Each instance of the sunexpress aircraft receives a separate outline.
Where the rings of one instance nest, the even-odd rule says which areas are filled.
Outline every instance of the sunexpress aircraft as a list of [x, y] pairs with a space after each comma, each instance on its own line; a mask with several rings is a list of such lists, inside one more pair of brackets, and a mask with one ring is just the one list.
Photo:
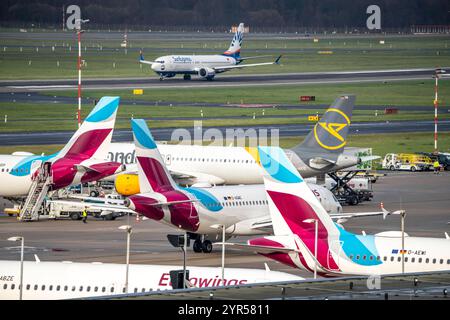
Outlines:
[[107, 158], [120, 99], [119, 97], [102, 97], [98, 103], [62, 150], [54, 154], [46, 156], [30, 155], [0, 155], [0, 196], [11, 199], [23, 197], [27, 195], [34, 178], [44, 170], [51, 178], [50, 190], [56, 190], [72, 185], [99, 180], [106, 177], [123, 171], [126, 167], [120, 163], [107, 161]]
[[213, 80], [216, 74], [235, 69], [241, 69], [247, 67], [253, 67], [266, 65], [279, 64], [281, 55], [273, 62], [258, 63], [252, 64], [240, 64], [245, 60], [263, 57], [266, 56], [240, 58], [240, 54], [245, 24], [241, 23], [231, 42], [229, 49], [222, 54], [218, 55], [177, 55], [163, 56], [158, 58], [153, 61], [146, 61], [143, 56], [142, 51], [140, 57], [140, 63], [151, 65], [151, 69], [159, 75], [161, 80], [174, 77], [178, 74], [184, 74], [184, 80], [190, 80], [192, 75], [197, 75], [201, 78], [208, 80]]
[[[264, 181], [275, 235], [251, 240], [246, 244], [227, 244], [236, 247], [257, 252], [265, 256], [295, 268], [313, 271], [317, 262], [317, 272], [322, 276], [391, 274], [402, 273], [402, 255], [404, 259], [404, 272], [409, 273], [450, 270], [450, 240], [445, 238], [410, 237], [406, 234], [403, 248], [400, 232], [384, 232], [373, 235], [359, 235], [346, 231], [339, 225], [333, 222], [320, 203], [308, 187], [301, 176], [280, 148], [265, 148], [265, 157], [261, 162], [265, 170]], [[317, 242], [316, 239], [316, 222], [317, 224]]]

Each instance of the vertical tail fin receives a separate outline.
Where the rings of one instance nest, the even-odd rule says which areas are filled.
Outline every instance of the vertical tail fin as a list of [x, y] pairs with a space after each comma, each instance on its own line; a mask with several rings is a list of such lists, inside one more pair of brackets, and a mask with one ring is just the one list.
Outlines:
[[283, 150], [277, 147], [259, 147], [259, 151], [261, 158], [261, 164], [265, 170], [264, 175], [264, 181], [275, 235], [280, 236], [293, 235], [298, 236], [310, 252], [314, 252], [315, 236], [315, 225], [304, 220], [317, 220], [318, 224], [318, 261], [324, 265], [330, 266], [330, 261], [328, 256], [329, 244], [329, 237], [334, 237], [339, 235], [339, 231], [319, 201], [308, 187], [306, 183], [293, 165], [289, 160]]
[[80, 158], [90, 159], [88, 158], [106, 159], [111, 141], [117, 113], [118, 107], [119, 107], [120, 97], [102, 97], [88, 116], [66, 145], [57, 155], [61, 157]]
[[176, 189], [177, 187], [165, 165], [163, 159], [144, 119], [133, 119], [131, 121], [136, 151], [136, 157], [138, 166], [138, 170], [140, 190], [141, 193], [158, 192], [162, 192]]
[[227, 51], [224, 52], [224, 55], [227, 56], [234, 57], [232, 58], [239, 59], [240, 57], [240, 52], [242, 44], [243, 39], [244, 27], [244, 23], [240, 23], [239, 26]]
[[351, 121], [352, 113], [356, 99], [355, 95], [344, 95], [337, 98], [331, 106], [327, 110], [320, 120], [314, 127], [302, 143], [291, 149], [298, 154], [306, 151], [307, 153], [318, 154], [328, 153], [333, 154], [341, 154], [347, 142], [347, 137]]

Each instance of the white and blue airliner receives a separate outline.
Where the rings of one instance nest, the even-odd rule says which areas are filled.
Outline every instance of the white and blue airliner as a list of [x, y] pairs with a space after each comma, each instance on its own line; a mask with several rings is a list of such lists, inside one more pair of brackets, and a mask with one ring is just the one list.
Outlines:
[[245, 60], [262, 57], [263, 56], [241, 58], [240, 54], [244, 30], [244, 23], [241, 23], [238, 28], [235, 34], [228, 50], [222, 54], [210, 55], [171, 55], [159, 57], [153, 61], [146, 61], [141, 51], [140, 58], [140, 63], [151, 65], [151, 69], [159, 75], [161, 80], [174, 77], [178, 74], [184, 74], [184, 80], [190, 80], [192, 75], [198, 75], [201, 79], [213, 80], [216, 74], [225, 72], [234, 69], [239, 69], [247, 67], [251, 67], [278, 64], [281, 58], [281, 54], [274, 62], [269, 62], [249, 64], [240, 64]]

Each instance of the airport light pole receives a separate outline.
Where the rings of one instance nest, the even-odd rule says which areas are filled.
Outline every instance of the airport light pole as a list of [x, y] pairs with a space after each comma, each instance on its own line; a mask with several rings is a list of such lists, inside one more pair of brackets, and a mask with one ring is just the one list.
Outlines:
[[318, 278], [317, 277], [317, 252], [318, 234], [318, 219], [314, 219], [312, 218], [310, 219], [306, 219], [302, 221], [305, 223], [314, 223], [315, 225], [315, 233], [314, 250], [314, 279]]
[[184, 233], [183, 254], [183, 289], [187, 288], [186, 287], [186, 261], [187, 243], [188, 236], [187, 232]]
[[15, 241], [21, 241], [21, 255], [20, 274], [20, 288], [19, 286], [20, 291], [19, 296], [19, 300], [22, 300], [23, 298], [23, 270], [24, 252], [24, 237], [20, 236], [14, 236], [16, 237], [11, 237], [6, 240], [11, 241], [17, 242]]
[[222, 285], [224, 285], [224, 277], [225, 259], [225, 234], [226, 226], [224, 225], [222, 225], [222, 267], [221, 265], [222, 271], [221, 269], [222, 275]]
[[130, 225], [125, 225], [121, 226], [117, 229], [124, 230], [127, 232], [127, 239], [126, 258], [126, 269], [125, 288], [125, 293], [128, 293], [129, 273], [129, 266], [130, 246], [130, 242], [131, 238], [132, 228]]
[[78, 72], [78, 113], [77, 111], [78, 127], [82, 126], [81, 125], [81, 34], [85, 31], [81, 29], [81, 24], [89, 22], [89, 19], [84, 20], [82, 19], [77, 19], [75, 20], [77, 33], [78, 43], [78, 60], [77, 64]]
[[405, 241], [404, 224], [406, 213], [406, 211], [404, 210], [400, 210], [399, 213], [401, 217], [401, 224], [402, 242], [401, 256], [402, 258], [402, 274], [405, 273], [405, 244], [404, 246]]
[[432, 77], [435, 78], [435, 94], [434, 105], [435, 113], [434, 122], [435, 126], [434, 139], [434, 147], [435, 153], [438, 153], [437, 137], [438, 135], [438, 102], [439, 104], [438, 97], [438, 82], [441, 77], [449, 76], [445, 74], [446, 72], [445, 70], [438, 68], [435, 71], [435, 75]]

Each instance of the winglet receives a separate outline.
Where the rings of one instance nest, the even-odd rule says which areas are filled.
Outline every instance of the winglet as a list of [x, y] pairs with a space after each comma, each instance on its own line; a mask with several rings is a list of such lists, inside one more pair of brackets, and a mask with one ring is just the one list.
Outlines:
[[446, 232], [445, 231], [445, 236], [447, 240], [450, 240], [450, 237], [448, 233]]
[[140, 51], [140, 55], [139, 59], [140, 61], [144, 61], [145, 60], [143, 55], [143, 51], [141, 49]]
[[39, 258], [35, 253], [34, 255], [35, 261], [36, 263], [40, 263], [41, 262]]
[[271, 272], [271, 271], [268, 265], [266, 264], [268, 263], [264, 263], [266, 273], [267, 272]]
[[275, 60], [274, 64], [280, 65], [278, 64], [280, 64], [280, 60], [282, 57], [282, 55], [278, 56], [279, 57]]

